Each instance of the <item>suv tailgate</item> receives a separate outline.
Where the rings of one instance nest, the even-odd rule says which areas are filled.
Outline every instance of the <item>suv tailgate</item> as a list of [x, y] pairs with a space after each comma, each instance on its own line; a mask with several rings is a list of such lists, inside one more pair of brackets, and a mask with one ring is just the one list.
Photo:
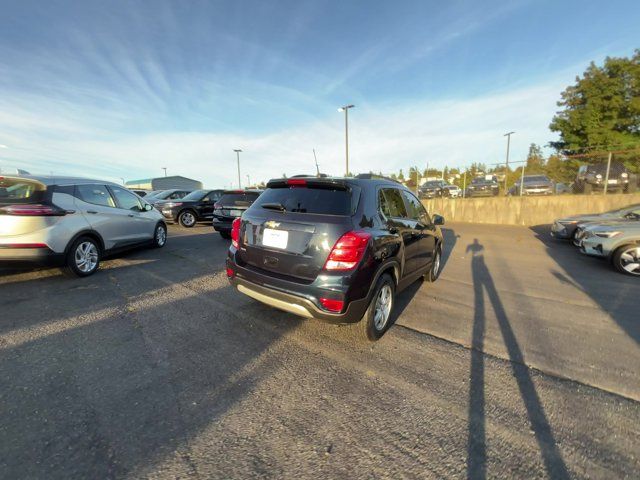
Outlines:
[[[353, 229], [352, 216], [359, 200], [360, 188], [344, 183], [310, 182], [308, 184], [291, 186], [270, 183], [269, 187], [247, 212], [242, 216], [242, 229], [241, 242], [237, 257], [242, 262], [264, 271], [287, 277], [294, 281], [309, 282], [314, 280], [323, 268], [331, 250], [339, 238], [345, 233]], [[278, 204], [284, 208], [277, 208]]]

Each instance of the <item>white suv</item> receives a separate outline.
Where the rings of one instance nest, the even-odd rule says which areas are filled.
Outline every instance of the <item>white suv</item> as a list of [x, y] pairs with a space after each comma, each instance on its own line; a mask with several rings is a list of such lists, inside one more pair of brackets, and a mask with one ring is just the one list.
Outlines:
[[0, 264], [7, 262], [29, 262], [64, 266], [66, 271], [81, 277], [93, 274], [98, 268], [102, 257], [115, 251], [145, 244], [157, 248], [165, 246], [167, 235], [167, 228], [160, 213], [148, 203], [125, 188], [113, 183], [88, 179], [23, 175], [25, 176], [0, 176]]

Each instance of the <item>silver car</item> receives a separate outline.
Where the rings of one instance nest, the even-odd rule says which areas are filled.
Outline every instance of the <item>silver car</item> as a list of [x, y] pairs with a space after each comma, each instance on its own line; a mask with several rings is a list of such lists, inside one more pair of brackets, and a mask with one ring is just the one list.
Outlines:
[[98, 269], [101, 259], [106, 255], [115, 251], [145, 244], [157, 248], [165, 246], [167, 236], [167, 228], [161, 214], [148, 203], [125, 188], [113, 183], [88, 179], [39, 176], [0, 176], [0, 264], [11, 262], [29, 262], [64, 266], [66, 271], [81, 277], [91, 275]]
[[601, 225], [593, 225], [585, 230], [580, 247], [582, 252], [588, 255], [607, 258], [618, 271], [635, 276], [640, 276], [640, 221], [634, 222], [619, 222]]

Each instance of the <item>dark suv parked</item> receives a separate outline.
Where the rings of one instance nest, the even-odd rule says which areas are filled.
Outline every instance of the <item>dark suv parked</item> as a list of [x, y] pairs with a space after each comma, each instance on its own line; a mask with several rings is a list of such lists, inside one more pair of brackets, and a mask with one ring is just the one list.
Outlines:
[[439, 273], [443, 239], [439, 226], [445, 222], [441, 216], [430, 216], [416, 196], [404, 186], [390, 180], [362, 176], [354, 178], [298, 178], [271, 180], [267, 189], [243, 215], [233, 223], [232, 241], [227, 260], [227, 275], [231, 283], [241, 292], [266, 304], [303, 317], [311, 317], [335, 323], [360, 323], [362, 334], [372, 341], [380, 338], [388, 327], [396, 293], [421, 277], [434, 282]]
[[195, 226], [197, 222], [211, 221], [213, 217], [214, 207], [215, 203], [221, 198], [224, 190], [195, 190], [181, 199], [165, 201], [156, 203], [156, 207], [163, 215], [166, 219], [187, 228]]
[[579, 167], [573, 187], [575, 193], [581, 193], [590, 194], [595, 191], [603, 191], [606, 183], [608, 192], [619, 192], [632, 193], [636, 191], [638, 187], [636, 175], [630, 173], [622, 163], [618, 162], [612, 162], [610, 166], [608, 178], [607, 177], [607, 164], [583, 165]]
[[260, 190], [230, 190], [224, 191], [222, 196], [214, 206], [213, 219], [212, 224], [214, 229], [218, 232], [223, 239], [231, 239], [232, 222], [244, 213], [262, 193]]
[[493, 196], [497, 196], [499, 193], [499, 185], [496, 176], [483, 176], [474, 178], [467, 188], [466, 195], [468, 197]]

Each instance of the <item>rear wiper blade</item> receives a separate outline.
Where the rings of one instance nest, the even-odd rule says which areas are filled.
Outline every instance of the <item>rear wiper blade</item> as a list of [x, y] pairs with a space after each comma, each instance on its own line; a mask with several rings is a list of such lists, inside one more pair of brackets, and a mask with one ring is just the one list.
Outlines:
[[286, 208], [280, 203], [272, 202], [274, 203], [262, 203], [261, 207], [266, 209], [277, 210], [282, 212], [286, 212]]

